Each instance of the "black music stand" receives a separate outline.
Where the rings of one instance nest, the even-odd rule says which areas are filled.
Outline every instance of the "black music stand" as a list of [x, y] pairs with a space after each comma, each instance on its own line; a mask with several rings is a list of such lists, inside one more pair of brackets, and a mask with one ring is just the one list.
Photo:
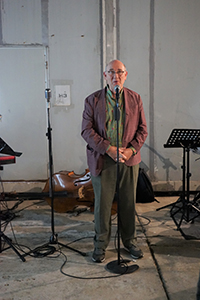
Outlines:
[[[190, 179], [191, 175], [190, 170], [190, 159], [189, 154], [191, 148], [195, 148], [200, 146], [200, 129], [173, 129], [168, 139], [166, 144], [164, 144], [164, 148], [183, 148], [183, 154], [182, 177], [182, 192], [180, 198], [174, 203], [167, 205], [172, 207], [170, 211], [170, 215], [179, 229], [184, 219], [187, 223], [188, 222], [192, 221], [200, 215], [200, 211], [196, 205], [195, 201], [190, 201]], [[175, 218], [176, 214], [180, 216], [179, 223]], [[168, 207], [166, 206], [161, 208]]]
[[21, 152], [17, 152], [12, 149], [0, 136], [0, 153], [8, 155], [16, 156], [18, 157], [22, 155], [22, 153]]
[[[4, 234], [2, 230], [2, 222], [4, 219], [4, 215], [2, 210], [1, 209], [1, 202], [4, 201], [5, 201], [3, 192], [0, 195], [0, 253], [10, 248], [12, 248], [22, 261], [25, 262], [25, 259], [14, 246], [11, 239]], [[0, 139], [0, 153], [15, 156], [21, 156], [22, 153], [20, 152], [15, 152], [1, 137]], [[5, 249], [3, 246], [3, 242], [9, 245]], [[6, 223], [8, 223], [12, 220], [10, 220]]]

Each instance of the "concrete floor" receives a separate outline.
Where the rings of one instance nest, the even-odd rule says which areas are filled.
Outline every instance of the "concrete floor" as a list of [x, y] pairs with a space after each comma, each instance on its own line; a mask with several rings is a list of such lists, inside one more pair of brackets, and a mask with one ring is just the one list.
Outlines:
[[[43, 248], [36, 251], [41, 257], [34, 257], [32, 252], [24, 256], [25, 262], [10, 248], [0, 253], [0, 300], [48, 300], [52, 299], [65, 300], [104, 300], [131, 299], [138, 300], [196, 300], [196, 289], [200, 267], [199, 261], [200, 253], [200, 240], [185, 240], [177, 228], [169, 213], [170, 209], [166, 208], [156, 211], [156, 209], [177, 200], [177, 197], [156, 197], [159, 203], [137, 204], [137, 212], [138, 218], [137, 222], [138, 242], [144, 253], [144, 257], [136, 261], [131, 261], [128, 265], [130, 271], [135, 265], [139, 267], [136, 271], [129, 274], [114, 274], [107, 270], [107, 264], [112, 261], [118, 260], [118, 254], [115, 249], [117, 221], [113, 215], [112, 228], [112, 238], [106, 253], [105, 263], [99, 264], [92, 262], [91, 257], [93, 249], [93, 239], [94, 232], [93, 213], [87, 210], [78, 215], [63, 213], [54, 213], [54, 233], [58, 235], [58, 242], [64, 244], [64, 248], [57, 244], [53, 246], [58, 250], [52, 254], [46, 255], [49, 248]], [[56, 236], [52, 236], [51, 213], [51, 207], [45, 202], [28, 200], [18, 205], [16, 216], [7, 227], [5, 233], [12, 241], [22, 245], [19, 251], [23, 254], [22, 250], [28, 253], [28, 247], [32, 250], [39, 246], [43, 246]], [[199, 216], [193, 224], [185, 224], [194, 232], [200, 231]], [[120, 253], [123, 259], [131, 259], [129, 255], [121, 246]], [[82, 251], [86, 256], [68, 248], [69, 247]]]

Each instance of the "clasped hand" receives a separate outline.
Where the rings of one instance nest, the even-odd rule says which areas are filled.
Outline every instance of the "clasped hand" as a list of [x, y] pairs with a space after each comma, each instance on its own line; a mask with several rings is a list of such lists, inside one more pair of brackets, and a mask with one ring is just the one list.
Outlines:
[[[130, 158], [133, 154], [133, 152], [130, 148], [120, 147], [119, 150], [119, 162], [125, 163], [126, 161], [130, 159]], [[110, 146], [106, 153], [115, 161], [117, 161], [117, 147], [114, 146]]]

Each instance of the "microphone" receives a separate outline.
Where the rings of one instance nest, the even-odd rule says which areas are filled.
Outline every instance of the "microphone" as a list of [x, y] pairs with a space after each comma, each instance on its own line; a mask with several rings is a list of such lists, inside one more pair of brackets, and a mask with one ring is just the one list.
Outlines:
[[116, 105], [114, 111], [114, 117], [116, 121], [119, 121], [120, 117], [120, 111], [118, 105], [119, 96], [120, 86], [118, 85], [117, 84], [114, 88], [116, 95]]
[[49, 88], [48, 87], [45, 91], [45, 97], [47, 100], [47, 102], [49, 102], [51, 97], [51, 89]]
[[119, 85], [116, 85], [114, 88], [116, 94], [119, 95], [120, 87]]

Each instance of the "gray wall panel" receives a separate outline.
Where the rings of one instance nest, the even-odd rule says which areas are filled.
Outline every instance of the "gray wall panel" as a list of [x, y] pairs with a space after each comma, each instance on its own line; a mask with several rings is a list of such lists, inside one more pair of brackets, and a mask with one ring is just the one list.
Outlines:
[[41, 1], [39, 0], [30, 1], [24, 0], [19, 0], [15, 1], [11, 0], [7, 0], [5, 1], [1, 1], [2, 5], [1, 9], [2, 15], [2, 25], [3, 42], [6, 44], [24, 44], [24, 45], [32, 43], [33, 44], [39, 43], [40, 45], [42, 42], [42, 37], [41, 14]]
[[[71, 105], [69, 108], [52, 106], [53, 149], [54, 151], [54, 168], [56, 172], [64, 169], [69, 171], [73, 170], [77, 173], [82, 173], [87, 166], [85, 147], [85, 143], [81, 136], [81, 120], [85, 97], [94, 91], [101, 88], [100, 43], [99, 6], [99, 1], [90, 0], [78, 1], [50, 1], [50, 21], [49, 25], [50, 43], [50, 73], [52, 93], [52, 102], [55, 103], [55, 85], [65, 82], [69, 83], [71, 88]], [[59, 15], [59, 18], [54, 17]]]
[[[155, 132], [156, 140], [155, 149], [165, 157], [170, 159], [177, 168], [177, 170], [170, 169], [169, 179], [177, 180], [181, 178], [182, 150], [178, 149], [163, 149], [163, 145], [166, 141], [173, 128], [200, 128], [199, 115], [199, 105], [200, 87], [199, 83], [200, 77], [200, 60], [199, 56], [200, 50], [200, 20], [199, 18], [200, 4], [199, 0], [189, 1], [185, 0], [175, 1], [163, 1], [156, 1], [155, 10], [155, 101], [154, 110], [155, 124]], [[194, 160], [198, 157], [191, 153], [191, 170], [193, 175], [191, 179], [199, 180], [199, 163]], [[158, 179], [165, 180], [165, 172], [162, 161], [157, 159], [155, 174]]]
[[[119, 53], [119, 57], [125, 64], [127, 68], [128, 72], [128, 76], [125, 85], [140, 94], [142, 98], [147, 121], [149, 125], [149, 45], [150, 41], [149, 35], [150, 13], [150, 2], [145, 0], [139, 1], [134, 1], [124, 0], [119, 2], [119, 11], [120, 15], [119, 20], [119, 32], [120, 38]], [[149, 148], [143, 146], [142, 150], [142, 160], [145, 165], [149, 166]], [[146, 142], [149, 146], [149, 136]]]
[[0, 76], [0, 100], [1, 104], [0, 111], [2, 118], [0, 123], [1, 133], [1, 137], [15, 150], [23, 153], [21, 157], [17, 158], [17, 163], [13, 165], [4, 166], [3, 179], [26, 179], [24, 180], [46, 178], [47, 174], [47, 143], [45, 134], [46, 130], [46, 111], [44, 91], [44, 50], [39, 48], [35, 49], [26, 49], [0, 48], [0, 63], [1, 67]]

